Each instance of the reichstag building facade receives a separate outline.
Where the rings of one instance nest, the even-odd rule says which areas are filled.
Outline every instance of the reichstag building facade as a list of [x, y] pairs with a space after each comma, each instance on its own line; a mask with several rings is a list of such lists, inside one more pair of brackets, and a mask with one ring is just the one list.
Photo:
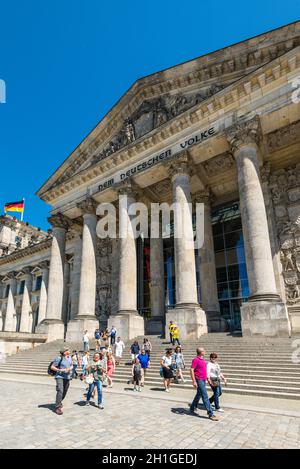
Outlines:
[[[162, 71], [138, 80], [40, 188], [36, 194], [51, 206], [50, 222], [52, 229], [47, 233], [6, 216], [1, 217], [0, 234], [0, 286], [1, 336], [9, 340], [53, 340], [64, 337], [68, 340], [80, 340], [84, 329], [93, 333], [96, 326], [115, 326], [124, 339], [145, 334], [162, 334], [170, 319], [180, 326], [182, 338], [196, 339], [206, 332], [239, 331], [248, 336], [288, 336], [300, 330], [300, 21]], [[101, 239], [97, 236], [97, 206], [108, 201], [118, 207], [119, 194], [127, 194], [128, 208], [135, 201], [150, 207], [151, 203], [198, 202], [204, 203], [204, 246], [199, 249], [188, 249], [185, 238], [174, 237]], [[193, 219], [186, 221], [186, 231], [193, 230]], [[132, 220], [124, 209], [119, 216]]]

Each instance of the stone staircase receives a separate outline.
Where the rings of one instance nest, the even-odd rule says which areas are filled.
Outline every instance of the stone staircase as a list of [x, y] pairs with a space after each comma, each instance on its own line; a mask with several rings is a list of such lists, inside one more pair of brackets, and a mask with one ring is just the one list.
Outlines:
[[[269, 397], [300, 399], [300, 364], [292, 362], [292, 355], [295, 350], [292, 345], [294, 339], [276, 338], [250, 338], [236, 337], [220, 333], [203, 335], [199, 341], [191, 341], [182, 345], [186, 366], [184, 377], [187, 383], [173, 384], [175, 388], [192, 389], [189, 371], [190, 363], [195, 354], [195, 350], [198, 345], [203, 346], [207, 352], [206, 359], [212, 351], [218, 352], [219, 362], [228, 381], [228, 386], [223, 388], [224, 392], [231, 393]], [[23, 352], [7, 357], [5, 363], [0, 363], [0, 373], [24, 374], [28, 375], [43, 376], [47, 375], [47, 367], [51, 360], [58, 356], [58, 351], [64, 346], [68, 345], [71, 350], [82, 351], [82, 344], [74, 343], [65, 343], [61, 341], [54, 341]], [[152, 388], [162, 388], [162, 379], [159, 374], [160, 359], [165, 350], [169, 345], [166, 340], [155, 337], [149, 337], [153, 348], [151, 359], [152, 367], [147, 371], [146, 384]], [[113, 378], [114, 382], [126, 383], [131, 374], [131, 363], [129, 351], [131, 342], [127, 342], [121, 365], [117, 369]], [[143, 339], [138, 338], [140, 345]], [[93, 345], [92, 343], [91, 356], [93, 352]]]

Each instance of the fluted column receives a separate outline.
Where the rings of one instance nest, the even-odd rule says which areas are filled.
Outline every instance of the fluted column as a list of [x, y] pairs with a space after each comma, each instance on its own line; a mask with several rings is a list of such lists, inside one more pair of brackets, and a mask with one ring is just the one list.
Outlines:
[[27, 267], [23, 269], [24, 275], [23, 280], [25, 281], [24, 285], [24, 289], [22, 299], [21, 313], [20, 328], [20, 332], [31, 332], [30, 327], [30, 314], [32, 313], [31, 304], [31, 300], [32, 282], [31, 267]]
[[226, 331], [226, 322], [221, 318], [218, 297], [215, 258], [211, 217], [211, 203], [212, 193], [207, 189], [196, 193], [194, 199], [195, 203], [204, 203], [204, 217], [203, 221], [204, 227], [204, 242], [202, 247], [198, 251], [199, 273], [200, 281], [201, 301], [203, 309], [205, 310], [208, 324], [208, 328], [210, 332]]
[[64, 324], [62, 320], [62, 312], [64, 289], [64, 272], [65, 254], [66, 232], [69, 226], [69, 223], [67, 218], [61, 214], [56, 214], [48, 219], [53, 227], [53, 236], [50, 257], [50, 266], [48, 284], [48, 297], [45, 320], [38, 325], [37, 332], [48, 333], [48, 340], [50, 341], [64, 338]]
[[167, 313], [166, 318], [166, 338], [168, 333], [167, 329], [169, 320], [175, 321], [178, 325], [181, 331], [181, 337], [184, 339], [198, 339], [202, 334], [207, 332], [207, 325], [205, 313], [198, 303], [194, 242], [192, 212], [190, 185], [191, 165], [186, 151], [179, 159], [175, 160], [169, 168], [169, 173], [171, 178], [173, 189], [174, 225], [174, 246], [176, 289], [176, 304], [175, 309]]
[[16, 314], [15, 303], [15, 299], [14, 297], [16, 294], [17, 281], [15, 277], [15, 274], [16, 273], [12, 272], [7, 275], [10, 279], [9, 284], [10, 285], [8, 294], [6, 311], [5, 320], [4, 331], [15, 332], [15, 318]]
[[111, 315], [108, 322], [108, 327], [115, 326], [118, 332], [123, 338], [128, 339], [144, 334], [144, 321], [137, 311], [137, 264], [136, 241], [133, 231], [132, 221], [132, 217], [129, 213], [129, 209], [132, 203], [134, 203], [137, 194], [136, 189], [129, 180], [125, 183], [121, 183], [117, 188], [117, 192], [119, 197], [119, 266], [118, 299], [118, 310], [116, 315]]
[[[95, 314], [96, 294], [96, 276], [97, 272], [96, 267], [97, 243], [96, 227], [97, 223], [96, 208], [95, 201], [90, 197], [79, 203], [78, 206], [82, 212], [83, 227], [82, 232], [82, 241], [78, 237], [76, 245], [77, 268], [79, 267], [78, 262], [80, 262], [80, 280], [77, 271], [77, 279], [75, 276], [75, 281], [79, 282], [78, 314], [68, 322], [66, 339], [70, 341], [76, 340], [81, 340], [82, 336], [83, 330], [88, 330], [89, 336], [93, 336], [95, 328], [100, 326]], [[76, 283], [70, 287], [73, 296], [74, 288], [77, 288]]]
[[38, 324], [42, 322], [45, 318], [46, 317], [47, 299], [48, 277], [49, 279], [49, 263], [48, 261], [44, 261], [38, 266], [40, 266], [42, 273], [42, 278], [40, 290], [39, 306], [38, 317]]
[[83, 219], [82, 249], [81, 264], [80, 288], [79, 297], [79, 306], [78, 317], [89, 317], [95, 319], [96, 282], [96, 226], [97, 222], [96, 209], [95, 205], [90, 199], [81, 204], [81, 208], [84, 210]]
[[[182, 306], [186, 307], [198, 305], [196, 278], [195, 257], [195, 253], [193, 239], [193, 233], [192, 214], [191, 207], [187, 204], [191, 204], [190, 181], [190, 169], [187, 159], [185, 157], [170, 167], [170, 173], [173, 187], [174, 221], [175, 232], [174, 239], [175, 273], [176, 277], [176, 307]], [[181, 230], [176, 237], [176, 229]]]
[[[119, 221], [120, 229], [125, 231], [119, 240], [119, 251], [120, 255], [119, 274], [119, 286], [118, 313], [131, 312], [136, 313], [137, 309], [137, 265], [136, 240], [133, 235], [131, 221], [131, 217], [128, 212], [130, 205], [135, 202], [135, 193], [131, 188], [127, 187], [125, 189], [119, 191], [120, 196], [123, 197], [123, 202], [120, 202], [119, 213]], [[128, 200], [124, 200], [126, 196]]]
[[71, 319], [75, 319], [77, 317], [79, 310], [79, 296], [80, 284], [81, 266], [82, 244], [82, 236], [78, 233], [75, 240], [74, 249], [73, 265], [71, 289]]
[[258, 117], [227, 130], [227, 137], [237, 164], [238, 182], [242, 223], [250, 294], [249, 303], [244, 304], [242, 310], [242, 325], [243, 333], [254, 335], [289, 335], [289, 322], [286, 308], [283, 304], [277, 292], [271, 250], [267, 218], [260, 176], [258, 157], [258, 145], [262, 136]]

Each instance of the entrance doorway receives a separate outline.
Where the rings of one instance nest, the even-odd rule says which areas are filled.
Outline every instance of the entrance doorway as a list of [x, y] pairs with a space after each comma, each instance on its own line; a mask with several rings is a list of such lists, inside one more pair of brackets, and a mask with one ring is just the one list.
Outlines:
[[231, 332], [241, 330], [241, 325], [240, 310], [242, 303], [247, 301], [249, 296], [249, 290], [244, 247], [244, 243], [240, 213], [239, 207], [239, 203], [235, 202], [219, 208], [213, 211], [212, 216], [212, 221], [216, 269], [218, 297], [219, 301], [221, 314], [228, 324], [228, 328]]

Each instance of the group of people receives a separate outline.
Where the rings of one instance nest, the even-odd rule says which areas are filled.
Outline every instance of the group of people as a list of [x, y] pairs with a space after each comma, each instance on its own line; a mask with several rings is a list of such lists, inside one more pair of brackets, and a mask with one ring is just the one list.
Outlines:
[[[49, 368], [56, 379], [56, 395], [55, 412], [60, 416], [63, 412], [63, 406], [62, 402], [68, 391], [70, 380], [78, 377], [77, 369], [80, 365], [82, 370], [80, 378], [87, 383], [86, 396], [86, 405], [90, 404], [91, 397], [95, 398], [96, 390], [98, 396], [97, 407], [103, 410], [103, 395], [102, 390], [103, 386], [112, 387], [112, 377], [117, 366], [121, 361], [125, 345], [121, 338], [117, 336], [116, 328], [112, 327], [111, 331], [102, 331], [96, 330], [94, 336], [96, 343], [96, 349], [91, 360], [89, 356], [89, 341], [86, 330], [83, 334], [84, 353], [81, 358], [76, 350], [63, 349], [58, 357], [50, 364]], [[226, 380], [217, 361], [217, 353], [211, 353], [209, 363], [205, 359], [205, 350], [199, 346], [196, 351], [196, 356], [189, 367], [193, 386], [198, 390], [190, 407], [190, 413], [195, 415], [201, 398], [210, 420], [218, 421], [214, 412], [224, 412], [219, 403], [222, 392], [222, 381], [226, 385]], [[160, 362], [160, 374], [163, 379], [166, 392], [170, 392], [171, 381], [185, 383], [183, 372], [186, 366], [179, 339], [179, 328], [171, 321], [169, 326], [170, 336], [170, 344], [175, 345], [176, 340], [178, 345], [174, 348], [167, 348]], [[141, 392], [145, 382], [147, 371], [151, 366], [151, 359], [152, 343], [145, 337], [141, 346], [136, 339], [130, 347], [131, 361], [131, 376], [127, 383], [133, 385], [133, 391]], [[206, 387], [207, 382], [211, 388], [212, 395], [209, 399]]]

